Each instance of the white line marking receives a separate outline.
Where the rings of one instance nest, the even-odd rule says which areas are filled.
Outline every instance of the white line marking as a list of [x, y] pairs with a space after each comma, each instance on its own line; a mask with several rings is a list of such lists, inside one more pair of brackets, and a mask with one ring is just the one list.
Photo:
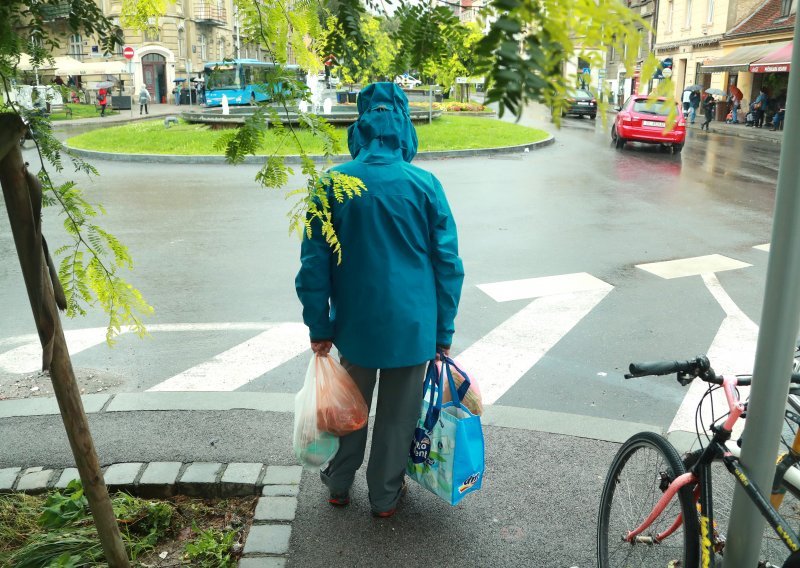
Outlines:
[[[42, 358], [42, 348], [37, 336], [31, 336], [31, 340], [22, 346], [0, 354], [0, 370], [11, 373], [21, 374], [32, 373], [41, 370]], [[73, 355], [105, 342], [106, 336], [106, 328], [87, 328], [65, 332], [65, 336], [69, 352]]]
[[[0, 340], [0, 345], [6, 345], [23, 344], [0, 355], [0, 371], [18, 374], [34, 373], [40, 370], [42, 353], [38, 335], [26, 334]], [[161, 332], [246, 331], [262, 331], [274, 327], [275, 323], [255, 322], [223, 322], [221, 323], [161, 324], [148, 325], [147, 330], [152, 333]], [[65, 336], [70, 354], [75, 355], [85, 350], [105, 343], [106, 328], [101, 327], [70, 330], [65, 330]], [[122, 336], [130, 331], [124, 327], [119, 335]]]
[[480, 387], [484, 403], [493, 404], [502, 396], [527, 372], [565, 335], [614, 288], [604, 283], [606, 288], [538, 298], [473, 344], [457, 357], [458, 362], [475, 375]]
[[[726, 315], [707, 353], [717, 375], [736, 374], [749, 374], [753, 370], [759, 327], [743, 313], [724, 290], [714, 274], [703, 274], [702, 278], [707, 288], [723, 309]], [[691, 385], [667, 432], [677, 431], [695, 432], [695, 410], [709, 385], [696, 379]], [[712, 400], [715, 415], [718, 417], [727, 412], [727, 404], [721, 390], [715, 393]], [[710, 409], [704, 406], [703, 417], [703, 427], [709, 427]], [[739, 388], [742, 399], [747, 397], [750, 388]]]
[[522, 299], [528, 299], [564, 293], [606, 289], [609, 285], [603, 281], [587, 273], [577, 273], [509, 281], [478, 285], [481, 290], [498, 302], [503, 302]]
[[259, 377], [300, 354], [308, 349], [308, 332], [306, 327], [299, 323], [285, 323], [276, 325], [243, 343], [215, 356], [211, 359], [160, 383], [152, 387], [147, 391], [232, 391]]
[[718, 254], [667, 261], [636, 265], [639, 268], [665, 279], [669, 279], [738, 269], [752, 266], [752, 265]]
[[768, 244], [758, 245], [757, 245], [752, 248], [759, 250], [767, 252], [771, 251], [770, 250], [770, 243], [766, 243]]

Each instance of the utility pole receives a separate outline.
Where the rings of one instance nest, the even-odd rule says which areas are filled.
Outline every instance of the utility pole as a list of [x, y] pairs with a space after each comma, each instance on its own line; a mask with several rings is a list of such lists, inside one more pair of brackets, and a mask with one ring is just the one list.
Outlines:
[[[780, 159], [772, 235], [761, 323], [741, 455], [741, 462], [754, 484], [768, 492], [774, 475], [776, 458], [789, 388], [795, 342], [800, 324], [800, 236], [800, 162], [796, 158], [800, 150], [800, 129], [789, 126], [785, 129]], [[724, 568], [757, 566], [765, 521], [737, 483], [734, 494], [724, 560]], [[786, 110], [786, 125], [797, 124], [800, 116], [800, 50], [793, 51], [791, 64], [794, 73], [790, 74]], [[795, 22], [794, 43], [800, 47], [800, 18]]]

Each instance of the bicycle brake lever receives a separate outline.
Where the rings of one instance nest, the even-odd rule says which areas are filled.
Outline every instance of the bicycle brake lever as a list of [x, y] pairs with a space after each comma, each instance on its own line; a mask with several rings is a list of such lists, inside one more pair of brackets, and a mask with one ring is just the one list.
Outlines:
[[690, 375], [686, 372], [677, 372], [677, 378], [678, 382], [683, 386], [687, 386], [694, 380], [694, 376]]

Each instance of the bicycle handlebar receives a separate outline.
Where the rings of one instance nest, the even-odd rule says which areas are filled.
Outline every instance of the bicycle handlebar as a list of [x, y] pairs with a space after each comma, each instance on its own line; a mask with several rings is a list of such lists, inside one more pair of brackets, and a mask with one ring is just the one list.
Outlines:
[[709, 359], [704, 355], [700, 355], [693, 359], [682, 361], [663, 361], [636, 363], [631, 363], [629, 367], [630, 373], [625, 375], [625, 379], [654, 375], [666, 375], [674, 373], [687, 373], [693, 376], [699, 376], [711, 370]]
[[[627, 379], [649, 376], [656, 376], [677, 373], [679, 381], [683, 384], [687, 384], [697, 377], [706, 382], [720, 385], [724, 382], [722, 377], [715, 374], [706, 355], [700, 355], [692, 359], [681, 361], [676, 360], [635, 363], [629, 365], [629, 373], [623, 376]], [[752, 382], [752, 376], [738, 376], [737, 381], [737, 386], [750, 386]], [[791, 383], [800, 385], [800, 373], [792, 373], [791, 378]]]

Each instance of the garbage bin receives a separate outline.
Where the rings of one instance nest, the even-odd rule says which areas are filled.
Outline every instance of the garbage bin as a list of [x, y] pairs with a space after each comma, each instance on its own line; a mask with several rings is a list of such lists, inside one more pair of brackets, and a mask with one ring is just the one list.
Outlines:
[[348, 92], [346, 93], [347, 97], [347, 102], [351, 103], [355, 103], [357, 102], [357, 98], [358, 92]]
[[337, 91], [336, 93], [337, 103], [342, 104], [347, 102], [347, 93], [342, 91]]

